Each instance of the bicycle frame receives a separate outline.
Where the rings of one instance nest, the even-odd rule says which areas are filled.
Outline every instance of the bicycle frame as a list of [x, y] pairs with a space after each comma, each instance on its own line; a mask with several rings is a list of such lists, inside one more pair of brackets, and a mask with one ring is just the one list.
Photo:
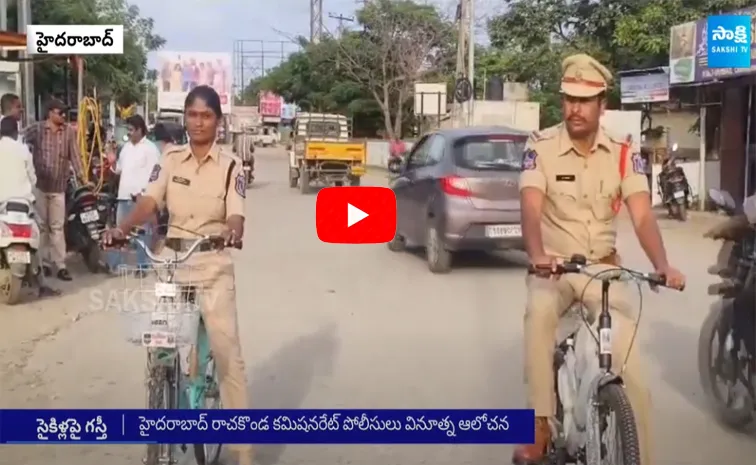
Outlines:
[[[155, 381], [164, 383], [163, 388], [173, 392], [172, 405], [166, 400], [165, 407], [172, 409], [204, 409], [208, 393], [218, 389], [208, 333], [201, 314], [193, 353], [196, 358], [197, 368], [195, 373], [186, 375], [182, 372], [178, 348], [150, 348], [148, 353], [151, 379], [155, 377], [155, 369], [163, 370]], [[166, 265], [168, 269], [167, 278], [164, 283], [173, 284], [177, 266], [187, 260], [198, 248], [200, 244], [209, 238], [201, 238], [182, 256], [171, 259], [157, 257], [141, 239], [131, 238], [143, 249], [150, 260], [154, 263]], [[198, 297], [195, 289], [190, 286], [180, 286], [177, 295], [170, 297], [159, 297], [159, 302], [174, 302], [178, 299], [184, 299], [196, 304]], [[147, 465], [171, 465], [177, 462], [173, 458], [173, 449], [171, 445], [160, 445], [156, 463]], [[182, 451], [186, 452], [186, 445], [182, 445]], [[212, 364], [212, 370], [208, 374], [208, 370]], [[148, 398], [150, 393], [148, 384]], [[164, 400], [166, 395], [164, 390]]]

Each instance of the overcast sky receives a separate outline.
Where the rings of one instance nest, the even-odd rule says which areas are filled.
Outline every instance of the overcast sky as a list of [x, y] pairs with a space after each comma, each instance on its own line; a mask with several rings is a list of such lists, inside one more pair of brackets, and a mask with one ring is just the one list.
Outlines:
[[[128, 0], [140, 8], [143, 16], [152, 17], [155, 21], [155, 31], [166, 39], [165, 51], [192, 51], [233, 53], [235, 40], [287, 41], [283, 51], [287, 54], [298, 49], [289, 39], [300, 35], [309, 36], [309, 0]], [[323, 0], [324, 29], [335, 32], [338, 22], [328, 17], [328, 14], [351, 16], [360, 5], [356, 0]], [[269, 68], [279, 63], [281, 44], [268, 43], [265, 50], [276, 50], [275, 56], [266, 56], [264, 68]], [[245, 81], [250, 73], [258, 72], [262, 65], [261, 60], [252, 56], [246, 60]], [[494, 4], [494, 0], [478, 0], [476, 11], [479, 22], [483, 21], [482, 14]], [[450, 13], [457, 0], [433, 0]], [[259, 44], [245, 44], [245, 52], [259, 54]], [[156, 67], [156, 59], [150, 57], [150, 67]]]

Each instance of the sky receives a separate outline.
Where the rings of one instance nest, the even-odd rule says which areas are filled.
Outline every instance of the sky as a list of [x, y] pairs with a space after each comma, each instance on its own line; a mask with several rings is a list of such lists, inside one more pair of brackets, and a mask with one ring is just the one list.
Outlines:
[[[296, 51], [298, 47], [291, 41], [298, 35], [309, 37], [309, 0], [128, 0], [140, 8], [143, 17], [152, 17], [155, 21], [155, 31], [166, 39], [165, 51], [192, 51], [233, 53], [235, 40], [284, 41], [284, 55]], [[361, 6], [358, 0], [323, 0], [324, 30], [333, 32], [337, 30], [338, 20], [328, 18], [328, 14], [350, 16]], [[260, 73], [263, 63], [254, 54], [260, 55], [260, 44], [250, 43], [244, 45], [245, 52], [249, 52], [245, 65], [245, 81]], [[276, 51], [267, 55], [264, 66], [267, 70], [280, 62], [281, 44], [265, 43], [265, 51]], [[493, 4], [493, 0], [479, 0], [475, 15], [482, 22], [482, 14]], [[452, 12], [457, 0], [432, 0], [445, 11]], [[157, 68], [157, 60], [153, 53], [149, 60], [149, 67]], [[238, 75], [238, 64], [233, 71]]]

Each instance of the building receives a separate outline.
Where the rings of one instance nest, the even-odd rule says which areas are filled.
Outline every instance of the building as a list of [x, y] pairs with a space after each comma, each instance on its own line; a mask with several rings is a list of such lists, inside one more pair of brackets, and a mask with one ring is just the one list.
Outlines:
[[[751, 67], [742, 69], [733, 68], [717, 69], [708, 67], [706, 23], [706, 18], [674, 26], [670, 29], [670, 52], [669, 63], [671, 92], [687, 93], [687, 101], [691, 102], [699, 109], [699, 127], [703, 127], [701, 147], [708, 160], [718, 161], [719, 186], [733, 196], [738, 201], [753, 193], [756, 186], [756, 92], [756, 36], [752, 37], [751, 50]], [[756, 25], [756, 6], [732, 13], [752, 15], [752, 30]], [[708, 168], [705, 172], [707, 176], [717, 174]], [[706, 183], [713, 188], [717, 183]]]

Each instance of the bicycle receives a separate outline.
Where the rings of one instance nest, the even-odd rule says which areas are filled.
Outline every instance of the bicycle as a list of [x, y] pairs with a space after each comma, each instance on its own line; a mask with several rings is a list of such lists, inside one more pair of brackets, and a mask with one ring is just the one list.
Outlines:
[[[217, 249], [224, 246], [225, 238], [218, 236], [201, 236], [181, 256], [177, 251], [174, 258], [162, 258], [154, 254], [136, 233], [122, 239], [112, 240], [109, 247], [124, 247], [134, 242], [145, 251], [158, 278], [150, 291], [158, 299], [154, 307], [132, 311], [123, 307], [120, 312], [129, 322], [129, 342], [146, 347], [148, 351], [147, 409], [221, 409], [218, 375], [210, 348], [208, 335], [201, 314], [196, 285], [175, 282], [175, 276], [183, 264], [205, 243]], [[174, 457], [174, 445], [158, 444], [149, 444], [143, 463], [147, 465], [172, 465], [179, 462]], [[193, 451], [197, 465], [215, 465], [219, 461], [222, 444], [193, 444]], [[190, 347], [196, 361], [196, 369], [186, 375], [182, 370], [179, 349]], [[120, 268], [126, 276], [133, 276], [128, 268]], [[186, 445], [181, 445], [182, 453], [187, 451]], [[232, 245], [236, 248], [241, 248], [241, 242]]]
[[[639, 285], [642, 280], [653, 286], [666, 286], [666, 277], [659, 274], [641, 272], [621, 267], [602, 270], [594, 273], [587, 269], [591, 266], [583, 256], [575, 255], [568, 261], [559, 265], [553, 271], [550, 265], [529, 267], [528, 274], [553, 274], [582, 273], [594, 280], [601, 280], [601, 312], [591, 320], [584, 314], [582, 294], [577, 304], [572, 306], [561, 319], [554, 357], [555, 383], [557, 406], [557, 416], [549, 422], [552, 432], [546, 463], [557, 465], [571, 463], [594, 464], [607, 463], [627, 465], [641, 465], [641, 459], [637, 427], [632, 407], [625, 391], [621, 375], [624, 368], [617, 374], [612, 371], [612, 319], [609, 310], [609, 289], [612, 282], [624, 282], [633, 281]], [[611, 439], [614, 444], [602, 444], [602, 436], [608, 436], [613, 426], [619, 436]], [[628, 351], [632, 349], [637, 330], [637, 324]], [[610, 423], [615, 416], [614, 425]]]

